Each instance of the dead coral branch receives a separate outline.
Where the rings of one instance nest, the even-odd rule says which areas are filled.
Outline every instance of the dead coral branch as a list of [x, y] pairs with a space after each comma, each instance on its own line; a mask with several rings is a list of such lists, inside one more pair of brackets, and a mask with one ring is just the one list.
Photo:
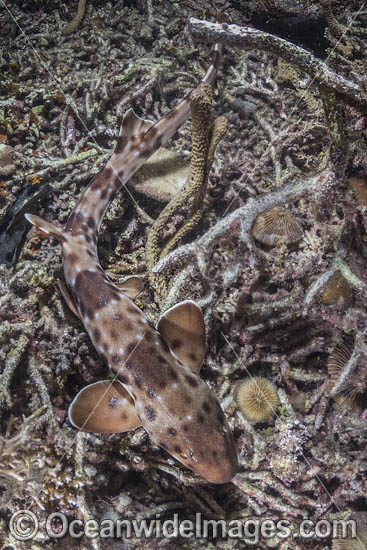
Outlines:
[[361, 84], [347, 79], [331, 70], [326, 63], [318, 59], [309, 52], [283, 39], [253, 28], [227, 24], [211, 23], [194, 18], [189, 19], [189, 31], [196, 38], [203, 41], [217, 42], [244, 48], [258, 48], [280, 56], [312, 77], [317, 84], [335, 92], [347, 103], [352, 105], [362, 112], [367, 112], [367, 96]]

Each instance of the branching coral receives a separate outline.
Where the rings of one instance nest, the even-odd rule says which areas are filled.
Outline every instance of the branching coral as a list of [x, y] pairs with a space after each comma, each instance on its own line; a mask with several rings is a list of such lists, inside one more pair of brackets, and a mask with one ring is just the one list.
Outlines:
[[[227, 48], [216, 99], [217, 110], [229, 120], [226, 139], [221, 140], [201, 208], [199, 231], [186, 234], [185, 243], [158, 257], [184, 224], [190, 205], [167, 223], [159, 235], [156, 276], [167, 282], [168, 295], [158, 301], [161, 310], [191, 296], [204, 308], [208, 345], [202, 376], [217, 393], [237, 441], [241, 469], [232, 484], [213, 488], [179, 467], [150, 445], [143, 433], [99, 437], [79, 434], [76, 441], [65, 419], [68, 406], [77, 389], [106, 376], [105, 369], [76, 320], [61, 301], [54, 281], [61, 276], [60, 257], [53, 244], [32, 233], [26, 241], [19, 261], [12, 270], [1, 270], [2, 384], [0, 389], [2, 420], [15, 419], [5, 439], [22, 430], [23, 416], [45, 405], [26, 448], [17, 448], [14, 466], [30, 465], [29, 481], [7, 480], [5, 514], [31, 502], [34, 511], [61, 509], [85, 519], [108, 517], [152, 518], [155, 513], [170, 519], [175, 509], [187, 520], [197, 511], [214, 518], [282, 517], [286, 512], [294, 523], [301, 518], [328, 518], [333, 512], [364, 508], [366, 490], [365, 429], [363, 417], [342, 408], [326, 395], [331, 390], [327, 369], [328, 356], [346, 335], [360, 335], [362, 343], [367, 322], [365, 266], [367, 225], [364, 208], [344, 184], [345, 172], [366, 166], [365, 141], [366, 99], [361, 69], [365, 60], [365, 37], [352, 22], [366, 17], [356, 4], [331, 3], [338, 30], [327, 13], [330, 41], [353, 47], [351, 55], [333, 46], [332, 56], [322, 62], [294, 46], [250, 27], [244, 30], [252, 45], [236, 56]], [[61, 23], [58, 13], [40, 6], [35, 17], [24, 13], [24, 3], [14, 2], [14, 14], [45, 61], [38, 60], [21, 32], [9, 35], [0, 56], [0, 67], [5, 77], [0, 86], [5, 99], [0, 105], [0, 141], [12, 147], [12, 160], [0, 188], [1, 221], [27, 184], [36, 189], [50, 180], [43, 215], [64, 223], [80, 192], [109, 157], [121, 116], [130, 105], [149, 118], [158, 118], [198, 82], [206, 47], [197, 48], [180, 32], [187, 16], [215, 19], [218, 3], [191, 2], [169, 3], [169, 19], [165, 2], [127, 4], [119, 0], [111, 9], [110, 3], [90, 5], [96, 16], [86, 18], [78, 32], [59, 42]], [[158, 218], [163, 204], [137, 194], [138, 208], [124, 192], [112, 205], [104, 220], [99, 251], [104, 266], [147, 274], [144, 248], [151, 221]], [[281, 400], [276, 416], [265, 425], [253, 426], [237, 412], [232, 399], [237, 382], [247, 376], [261, 376], [275, 382]], [[293, 245], [282, 242], [271, 248], [253, 239], [252, 227], [256, 218], [275, 206], [288, 209], [303, 228], [303, 237]], [[229, 8], [234, 21], [245, 21], [249, 13], [286, 10], [290, 2], [246, 2]], [[293, 17], [321, 15], [320, 2], [296, 2], [289, 9]], [[170, 148], [190, 158], [190, 131], [184, 127]], [[347, 301], [323, 300], [329, 284], [333, 291], [346, 282], [350, 290]], [[148, 285], [139, 302], [153, 319], [157, 313], [153, 290]], [[272, 539], [257, 546], [286, 548], [287, 542]], [[318, 83], [329, 76], [327, 96], [319, 94]], [[125, 542], [133, 548], [150, 545], [146, 540]], [[354, 383], [355, 370], [345, 371], [345, 383]], [[228, 549], [238, 542], [232, 540], [214, 542]], [[224, 40], [234, 27], [219, 27]], [[168, 541], [153, 541], [159, 549]], [[330, 109], [327, 119], [321, 105]], [[192, 541], [193, 549], [203, 541]], [[9, 25], [0, 12], [1, 23]]]

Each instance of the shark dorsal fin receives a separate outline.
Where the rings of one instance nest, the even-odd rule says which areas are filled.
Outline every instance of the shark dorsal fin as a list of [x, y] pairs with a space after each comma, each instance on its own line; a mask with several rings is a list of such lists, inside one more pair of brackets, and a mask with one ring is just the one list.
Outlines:
[[124, 388], [119, 381], [103, 380], [87, 386], [80, 391], [74, 399], [69, 408], [69, 419], [74, 426], [82, 430], [95, 433], [119, 433], [135, 429], [142, 424], [136, 412], [133, 399]]
[[114, 154], [121, 155], [127, 154], [142, 138], [147, 131], [153, 124], [153, 122], [142, 118], [137, 115], [131, 107], [125, 114], [121, 123], [119, 136], [115, 147]]
[[162, 336], [178, 359], [186, 365], [190, 367], [193, 372], [199, 373], [205, 354], [205, 327], [201, 309], [195, 302], [188, 300], [180, 303], [172, 307], [163, 314], [158, 323], [158, 329]]
[[126, 296], [132, 300], [136, 298], [136, 296], [142, 292], [144, 285], [142, 279], [138, 276], [130, 276], [121, 283], [116, 285]]

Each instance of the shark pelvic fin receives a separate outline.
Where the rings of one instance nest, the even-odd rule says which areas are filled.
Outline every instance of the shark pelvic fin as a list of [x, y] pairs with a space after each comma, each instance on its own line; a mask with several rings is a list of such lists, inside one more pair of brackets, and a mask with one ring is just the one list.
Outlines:
[[135, 429], [142, 424], [135, 410], [134, 401], [119, 381], [103, 380], [87, 386], [80, 391], [74, 399], [69, 408], [68, 414], [71, 422], [74, 426], [82, 430], [97, 433], [119, 433]]
[[25, 214], [25, 218], [33, 225], [45, 233], [54, 237], [61, 242], [65, 241], [65, 234], [63, 228], [57, 226], [51, 222], [37, 216], [30, 214]]

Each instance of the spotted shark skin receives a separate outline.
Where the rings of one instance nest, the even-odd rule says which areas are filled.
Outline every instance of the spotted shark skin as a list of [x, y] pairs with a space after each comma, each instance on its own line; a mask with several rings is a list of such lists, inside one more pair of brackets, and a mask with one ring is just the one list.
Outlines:
[[[115, 150], [109, 162], [95, 177], [81, 196], [64, 229], [36, 216], [25, 214], [32, 224], [60, 241], [63, 251], [63, 263], [66, 285], [61, 282], [60, 289], [69, 306], [80, 318], [96, 349], [112, 370], [115, 379], [97, 382], [81, 390], [69, 407], [69, 418], [75, 427], [93, 432], [123, 432], [143, 425], [153, 442], [165, 450], [188, 468], [212, 483], [224, 483], [230, 481], [237, 471], [237, 455], [231, 432], [219, 403], [214, 394], [199, 375], [205, 352], [205, 329], [200, 307], [188, 299], [166, 311], [155, 328], [132, 300], [143, 289], [140, 278], [132, 276], [119, 286], [112, 283], [99, 264], [97, 252], [98, 231], [106, 209], [118, 191], [147, 159], [172, 136], [189, 116], [190, 98], [188, 97], [154, 124], [137, 116], [131, 108], [125, 115]], [[217, 45], [209, 68], [202, 82], [213, 84], [221, 55], [221, 46]]]

